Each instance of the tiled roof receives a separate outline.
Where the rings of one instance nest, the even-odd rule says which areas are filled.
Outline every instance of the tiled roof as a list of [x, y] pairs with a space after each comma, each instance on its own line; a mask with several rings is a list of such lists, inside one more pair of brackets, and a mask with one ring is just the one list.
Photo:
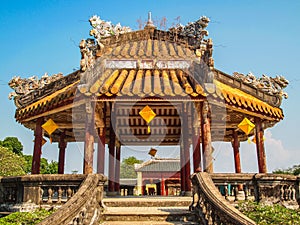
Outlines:
[[216, 80], [214, 82], [216, 86], [216, 92], [218, 96], [225, 99], [226, 103], [240, 107], [243, 109], [246, 109], [250, 111], [255, 112], [262, 113], [269, 116], [281, 119], [283, 119], [283, 114], [281, 109], [270, 105], [256, 98], [251, 95], [244, 92], [236, 88], [231, 87]]
[[180, 171], [180, 160], [178, 159], [153, 159], [142, 164], [137, 168], [136, 169], [137, 172], [176, 172]]
[[147, 40], [131, 41], [125, 42], [125, 44], [113, 46], [108, 46], [105, 50], [103, 56], [113, 59], [113, 58], [118, 59], [149, 59], [153, 58], [158, 59], [191, 59], [196, 57], [194, 51], [187, 47], [183, 45], [176, 43], [168, 41], [153, 40], [149, 39]]
[[166, 96], [185, 96], [189, 95], [195, 97], [199, 95], [205, 95], [203, 88], [195, 82], [182, 70], [170, 69], [171, 70], [164, 69], [160, 70], [156, 69], [152, 70], [142, 69], [137, 70], [135, 69], [117, 69], [115, 70], [108, 70], [98, 79], [95, 82], [79, 88], [81, 92], [87, 95], [95, 94], [98, 96], [111, 96], [115, 95], [120, 96], [136, 96], [140, 97], [149, 96], [155, 96], [159, 97]]
[[164, 69], [160, 70], [156, 69], [114, 69], [109, 69], [98, 79], [94, 82], [80, 88], [78, 89], [84, 94], [110, 97], [111, 96], [127, 96], [144, 97], [148, 96], [153, 97], [171, 97], [177, 96], [204, 97], [211, 94], [216, 99], [224, 99], [226, 103], [232, 106], [237, 107], [244, 112], [248, 111], [266, 115], [273, 118], [280, 119], [284, 118], [281, 108], [274, 107], [259, 99], [238, 89], [222, 83], [221, 81], [214, 80], [215, 88], [214, 92], [208, 91], [197, 82], [196, 82], [182, 70], [178, 69]]

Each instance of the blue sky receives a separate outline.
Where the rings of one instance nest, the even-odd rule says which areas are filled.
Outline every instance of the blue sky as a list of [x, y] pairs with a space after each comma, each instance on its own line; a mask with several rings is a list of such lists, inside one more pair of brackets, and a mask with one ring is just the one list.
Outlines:
[[[274, 127], [266, 131], [266, 147], [268, 167], [269, 171], [278, 168], [286, 168], [295, 164], [300, 164], [299, 133], [300, 117], [299, 119], [300, 101], [298, 92], [300, 85], [299, 80], [300, 24], [300, 1], [189, 1], [166, 0], [162, 1], [109, 1], [87, 0], [77, 1], [73, 0], [59, 1], [50, 0], [46, 1], [16, 1], [1, 1], [0, 16], [0, 41], [1, 45], [0, 60], [1, 69], [0, 86], [0, 94], [2, 101], [0, 111], [0, 139], [10, 136], [16, 136], [23, 142], [25, 154], [32, 154], [33, 144], [33, 133], [14, 121], [15, 105], [6, 98], [11, 91], [7, 84], [11, 77], [17, 75], [24, 77], [36, 75], [40, 77], [46, 72], [50, 74], [61, 72], [66, 75], [79, 68], [80, 54], [78, 46], [81, 39], [89, 38], [90, 26], [88, 20], [92, 15], [97, 14], [103, 19], [129, 26], [134, 30], [138, 29], [137, 19], [146, 20], [148, 11], [152, 11], [153, 19], [158, 21], [166, 16], [169, 26], [176, 22], [175, 18], [179, 16], [182, 24], [197, 20], [200, 16], [205, 15], [209, 17], [211, 21], [207, 29], [214, 43], [214, 51], [215, 67], [229, 74], [237, 71], [245, 74], [251, 71], [257, 76], [264, 74], [271, 76], [283, 75], [291, 82], [286, 90], [289, 95], [289, 99], [283, 101], [282, 107], [286, 118]], [[215, 170], [229, 172], [233, 171], [233, 160], [231, 145], [215, 143]], [[241, 145], [242, 170], [246, 172], [257, 172], [255, 149], [254, 145], [245, 143]], [[82, 171], [82, 145], [69, 145], [67, 153], [66, 171], [77, 170]], [[50, 159], [57, 160], [57, 145], [47, 143], [44, 147], [43, 156]], [[148, 148], [143, 149], [130, 149], [122, 156], [135, 155], [145, 160], [149, 159], [146, 153]], [[171, 150], [171, 156], [177, 156], [177, 150]]]

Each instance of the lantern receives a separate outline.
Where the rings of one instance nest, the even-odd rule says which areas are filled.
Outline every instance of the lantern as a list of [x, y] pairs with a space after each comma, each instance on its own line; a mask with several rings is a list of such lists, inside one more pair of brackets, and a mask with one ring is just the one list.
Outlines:
[[[246, 135], [250, 135], [249, 134], [253, 129], [255, 126], [252, 122], [245, 117], [238, 125], [238, 128], [242, 130]], [[250, 139], [248, 137], [248, 143], [251, 143]]]
[[50, 143], [52, 143], [52, 140], [51, 135], [58, 127], [58, 126], [51, 118], [47, 120], [42, 126], [42, 127], [50, 136]]
[[139, 114], [146, 122], [148, 126], [148, 129], [147, 130], [149, 134], [151, 132], [149, 124], [155, 117], [156, 115], [151, 108], [147, 105], [139, 112]]
[[238, 124], [238, 128], [239, 128], [245, 133], [248, 135], [249, 135], [249, 134], [253, 129], [255, 126], [251, 121], [246, 118], [245, 117], [239, 125]]
[[153, 148], [151, 148], [149, 152], [147, 153], [153, 157], [155, 157], [155, 156], [157, 152], [157, 150]]

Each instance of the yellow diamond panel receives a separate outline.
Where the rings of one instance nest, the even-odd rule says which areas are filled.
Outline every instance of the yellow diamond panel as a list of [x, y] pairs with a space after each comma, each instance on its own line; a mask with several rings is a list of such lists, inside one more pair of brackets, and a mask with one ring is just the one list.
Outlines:
[[154, 119], [156, 115], [152, 109], [147, 105], [139, 112], [139, 115], [148, 123], [149, 123]]
[[255, 126], [251, 121], [246, 118], [245, 117], [239, 125], [238, 124], [238, 128], [239, 128], [245, 133], [248, 135], [252, 130]]
[[43, 127], [42, 128], [50, 135], [58, 128], [58, 126], [51, 118], [41, 126]]

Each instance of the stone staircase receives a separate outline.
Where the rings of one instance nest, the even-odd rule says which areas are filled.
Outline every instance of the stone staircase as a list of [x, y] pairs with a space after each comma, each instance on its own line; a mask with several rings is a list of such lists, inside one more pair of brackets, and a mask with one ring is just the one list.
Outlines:
[[124, 225], [128, 224], [133, 225], [137, 224], [142, 225], [153, 225], [182, 224], [191, 225], [198, 224], [196, 221], [196, 217], [193, 213], [188, 210], [192, 200], [191, 197], [166, 197], [150, 196], [148, 197], [122, 197], [104, 198], [103, 203], [104, 201], [105, 208], [102, 220], [100, 224], [107, 225]]

